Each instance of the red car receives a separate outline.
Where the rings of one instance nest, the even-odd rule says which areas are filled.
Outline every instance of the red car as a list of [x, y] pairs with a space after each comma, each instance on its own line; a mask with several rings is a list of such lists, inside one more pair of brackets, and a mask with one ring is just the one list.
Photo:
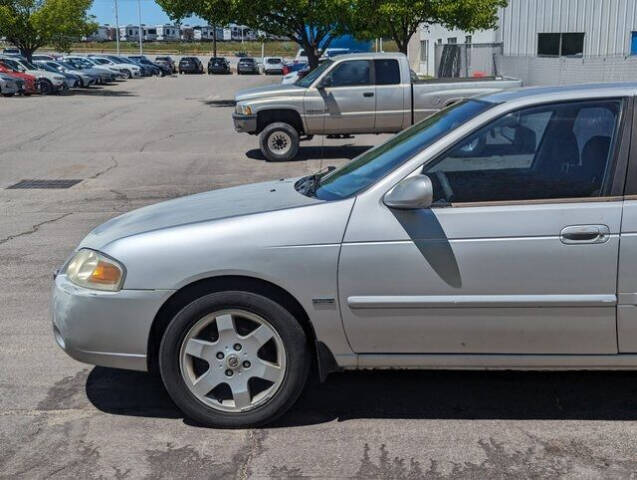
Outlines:
[[9, 68], [5, 65], [0, 62], [0, 72], [12, 77], [22, 79], [25, 83], [24, 91], [19, 93], [26, 95], [30, 95], [37, 92], [37, 81], [35, 76], [20, 72], [15, 71]]

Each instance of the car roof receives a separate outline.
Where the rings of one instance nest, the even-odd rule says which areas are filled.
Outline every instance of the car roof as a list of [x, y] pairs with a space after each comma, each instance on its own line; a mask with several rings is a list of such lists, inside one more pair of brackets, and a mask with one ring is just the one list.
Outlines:
[[369, 52], [362, 52], [358, 53], [337, 54], [330, 57], [330, 59], [340, 59], [338, 60], [347, 59], [395, 59], [406, 58], [405, 54], [398, 52], [393, 52], [389, 53], [385, 52], [381, 53]]
[[556, 97], [562, 97], [569, 96], [573, 98], [620, 96], [632, 96], [637, 94], [637, 82], [620, 82], [616, 83], [595, 83], [559, 86], [525, 87], [500, 91], [478, 97], [482, 100], [494, 103], [498, 103], [529, 99], [530, 100], [540, 100], [545, 97], [552, 100]]

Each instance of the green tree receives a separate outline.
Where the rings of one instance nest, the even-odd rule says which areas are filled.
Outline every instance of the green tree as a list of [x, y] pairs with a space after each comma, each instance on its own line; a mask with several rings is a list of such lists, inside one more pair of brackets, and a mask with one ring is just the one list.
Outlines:
[[254, 29], [261, 30], [274, 35], [289, 37], [305, 50], [310, 67], [317, 67], [320, 55], [320, 50], [326, 48], [334, 36], [347, 30], [347, 21], [351, 0], [287, 0], [283, 2], [279, 0], [233, 0], [235, 19]]
[[352, 0], [349, 11], [349, 28], [357, 36], [361, 38], [392, 38], [396, 43], [400, 51], [406, 54], [409, 41], [418, 28], [419, 24], [440, 24], [451, 29], [459, 29], [471, 32], [477, 30], [493, 28], [497, 25], [498, 8], [507, 6], [508, 0]]
[[217, 27], [222, 26], [233, 20], [233, 5], [232, 0], [157, 0], [157, 2], [170, 18], [174, 21], [178, 22], [187, 17], [195, 15], [205, 20], [209, 25], [213, 27], [213, 56], [217, 57]]
[[34, 52], [39, 48], [46, 45], [51, 45], [61, 51], [68, 51], [73, 40], [92, 33], [96, 30], [97, 26], [93, 17], [87, 14], [93, 0], [0, 0], [0, 37], [4, 37], [18, 48], [25, 57], [30, 61]]

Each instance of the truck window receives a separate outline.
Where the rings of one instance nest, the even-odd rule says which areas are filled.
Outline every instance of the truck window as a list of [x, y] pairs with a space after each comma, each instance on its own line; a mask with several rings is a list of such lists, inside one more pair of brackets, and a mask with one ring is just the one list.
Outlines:
[[376, 85], [394, 85], [400, 83], [400, 75], [399, 64], [396, 59], [378, 59], [374, 60], [375, 72], [375, 81]]
[[331, 87], [357, 86], [370, 85], [371, 83], [370, 72], [370, 62], [367, 60], [353, 60], [340, 63], [329, 74], [332, 80]]

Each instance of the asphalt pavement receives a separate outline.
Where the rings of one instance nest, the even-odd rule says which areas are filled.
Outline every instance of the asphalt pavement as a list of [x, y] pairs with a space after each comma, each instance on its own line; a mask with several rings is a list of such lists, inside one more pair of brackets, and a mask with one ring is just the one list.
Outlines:
[[[167, 199], [226, 186], [307, 174], [329, 165], [340, 165], [388, 137], [370, 135], [344, 140], [315, 139], [302, 145], [300, 160], [269, 164], [259, 155], [257, 138], [234, 133], [231, 119], [233, 93], [238, 89], [278, 81], [277, 77], [187, 76], [135, 80], [60, 96], [0, 99], [0, 399], [0, 478], [136, 479], [140, 478], [203, 479], [502, 479], [637, 479], [637, 372], [351, 372], [331, 375], [326, 383], [309, 385], [297, 405], [274, 426], [261, 429], [223, 431], [198, 427], [183, 417], [170, 401], [158, 378], [145, 374], [83, 365], [67, 357], [53, 341], [49, 312], [52, 273], [91, 229], [122, 212]], [[69, 189], [6, 189], [20, 180], [81, 180]]]

